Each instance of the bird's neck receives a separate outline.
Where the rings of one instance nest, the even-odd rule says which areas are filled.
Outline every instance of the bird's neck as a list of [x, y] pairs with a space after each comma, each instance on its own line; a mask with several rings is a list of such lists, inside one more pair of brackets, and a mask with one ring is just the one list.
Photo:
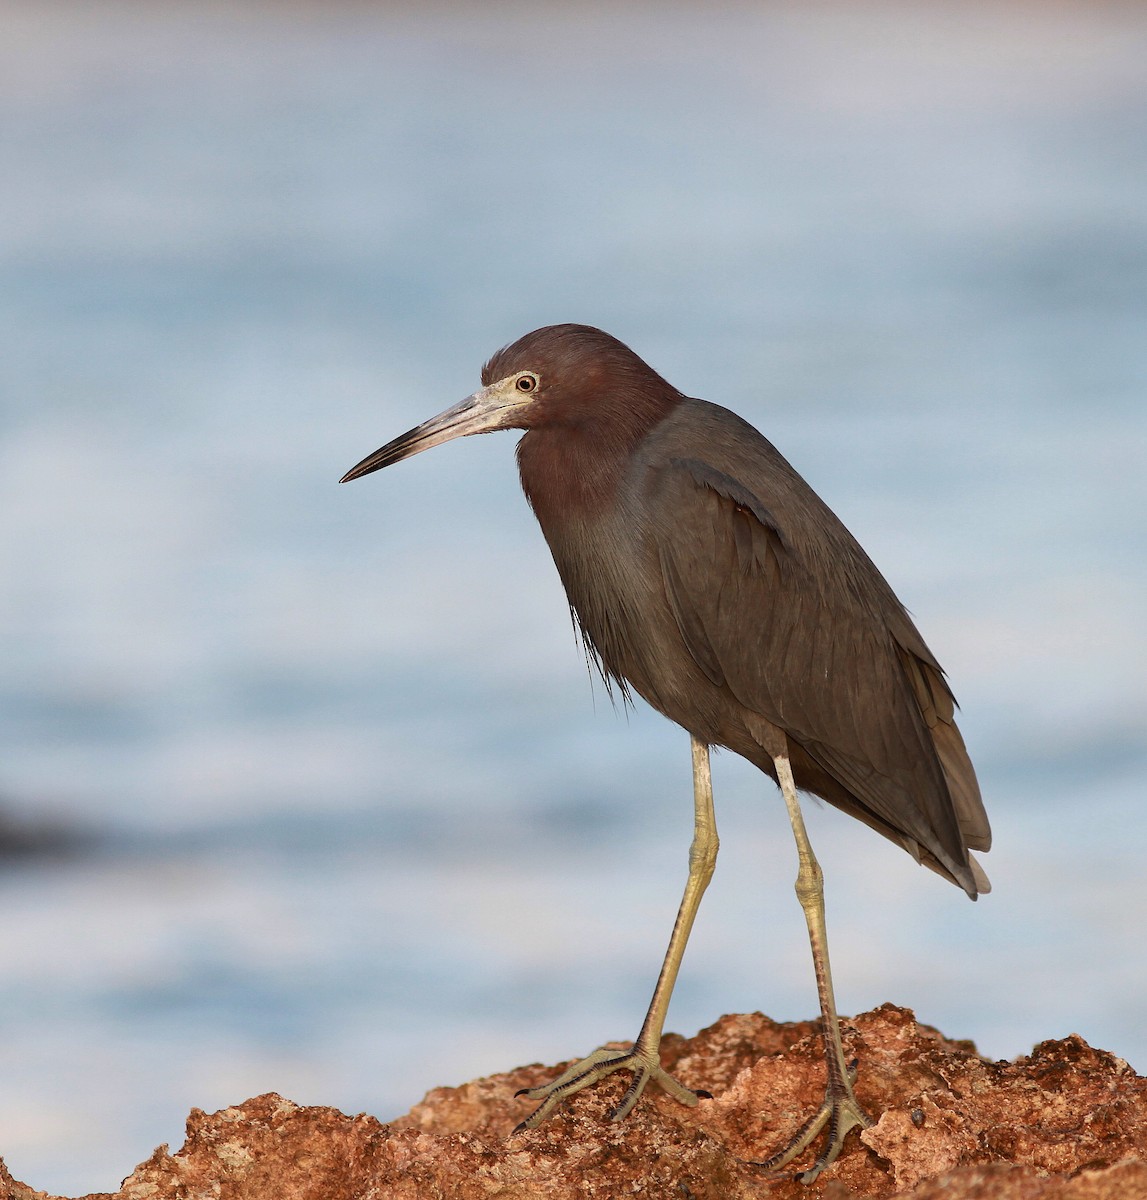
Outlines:
[[667, 397], [654, 408], [632, 413], [628, 420], [612, 414], [608, 424], [591, 419], [550, 424], [529, 429], [518, 444], [517, 453], [522, 488], [543, 529], [572, 518], [589, 518], [603, 511], [612, 501], [630, 460], [638, 445], [677, 403], [678, 397]]

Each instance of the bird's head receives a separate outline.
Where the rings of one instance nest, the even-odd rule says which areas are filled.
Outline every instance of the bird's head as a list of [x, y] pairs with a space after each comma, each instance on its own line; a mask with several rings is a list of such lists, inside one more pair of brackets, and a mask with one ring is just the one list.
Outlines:
[[482, 387], [466, 399], [394, 439], [351, 469], [340, 482], [348, 482], [456, 438], [499, 430], [583, 427], [594, 424], [651, 425], [680, 395], [624, 344], [602, 330], [573, 323], [539, 328], [498, 351], [482, 368]]

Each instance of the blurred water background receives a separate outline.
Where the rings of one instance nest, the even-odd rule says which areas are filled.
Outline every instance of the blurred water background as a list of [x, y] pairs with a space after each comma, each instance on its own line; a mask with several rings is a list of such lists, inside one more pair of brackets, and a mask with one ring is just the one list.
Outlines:
[[[839, 1003], [849, 1013], [892, 999], [997, 1058], [1074, 1031], [1146, 1069], [1147, 516], [1147, 6], [1078, 3], [442, 4], [71, 3], [5, 0], [0, 6], [0, 787], [0, 1151], [17, 1177], [50, 1192], [109, 1190], [160, 1142], [181, 1143], [184, 1116], [274, 1089], [297, 1101], [395, 1117], [430, 1088], [535, 1060], [558, 1061], [637, 1032], [679, 898], [692, 822], [688, 738], [646, 708], [617, 713], [586, 673], [551, 561], [516, 486], [512, 435], [463, 441], [346, 488], [336, 480], [367, 451], [474, 389], [482, 359], [533, 326], [572, 319], [610, 329], [686, 392], [726, 403], [764, 429], [845, 520], [905, 599], [952, 678], [997, 835], [986, 865], [997, 890], [976, 906], [860, 825], [809, 803], [810, 829], [825, 869]], [[816, 1003], [786, 818], [772, 783], [726, 755], [715, 764], [722, 852], [669, 1017], [686, 1034], [733, 1010], [810, 1018]]]

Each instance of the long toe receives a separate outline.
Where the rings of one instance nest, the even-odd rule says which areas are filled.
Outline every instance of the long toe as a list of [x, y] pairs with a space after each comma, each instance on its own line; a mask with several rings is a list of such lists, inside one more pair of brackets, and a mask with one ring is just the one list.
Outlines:
[[609, 1114], [611, 1120], [618, 1121], [626, 1118], [650, 1082], [655, 1083], [675, 1099], [689, 1106], [694, 1106], [698, 1101], [698, 1093], [686, 1088], [661, 1067], [657, 1054], [634, 1050], [622, 1052], [602, 1048], [574, 1064], [548, 1083], [532, 1089], [524, 1089], [517, 1093], [542, 1102], [515, 1128], [514, 1133], [534, 1129], [547, 1119], [563, 1100], [619, 1070], [632, 1071], [633, 1079], [621, 1101]]
[[813, 1166], [790, 1176], [805, 1184], [811, 1184], [839, 1155], [849, 1132], [854, 1128], [869, 1128], [873, 1123], [849, 1090], [834, 1096], [830, 1089], [819, 1109], [799, 1129], [787, 1145], [766, 1161], [756, 1164], [766, 1171], [779, 1174], [783, 1168], [809, 1146], [827, 1126], [825, 1147]]

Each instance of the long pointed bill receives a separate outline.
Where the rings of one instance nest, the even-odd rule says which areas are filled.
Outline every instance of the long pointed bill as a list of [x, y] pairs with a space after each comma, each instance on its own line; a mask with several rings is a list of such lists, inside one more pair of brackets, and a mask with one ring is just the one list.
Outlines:
[[356, 479], [453, 439], [497, 430], [524, 427], [520, 414], [535, 400], [531, 393], [518, 390], [516, 385], [519, 376], [510, 376], [478, 391], [459, 403], [401, 435], [361, 461], [341, 478], [342, 483]]

